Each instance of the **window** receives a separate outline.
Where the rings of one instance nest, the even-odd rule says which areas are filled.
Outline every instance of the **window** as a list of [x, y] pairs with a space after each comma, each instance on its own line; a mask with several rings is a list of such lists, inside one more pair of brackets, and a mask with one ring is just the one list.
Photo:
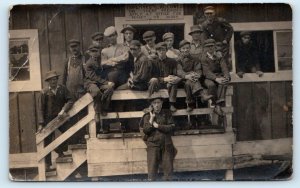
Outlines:
[[278, 64], [277, 71], [290, 70], [292, 70], [292, 31], [290, 30], [286, 30], [288, 31], [274, 31], [274, 39], [276, 43], [275, 50], [277, 53], [276, 52], [276, 57]]
[[30, 91], [34, 91], [41, 90], [41, 80], [40, 65], [38, 39], [38, 30], [10, 30], [9, 33], [10, 34], [9, 41], [9, 91], [11, 92]]

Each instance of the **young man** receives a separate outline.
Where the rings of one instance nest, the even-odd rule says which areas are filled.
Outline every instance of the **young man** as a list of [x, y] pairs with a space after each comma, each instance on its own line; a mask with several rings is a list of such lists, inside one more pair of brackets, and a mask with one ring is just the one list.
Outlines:
[[[46, 73], [46, 77], [45, 80], [49, 85], [41, 91], [38, 103], [39, 108], [38, 109], [39, 124], [38, 131], [39, 132], [52, 120], [58, 116], [58, 120], [66, 116], [66, 114], [71, 108], [74, 102], [69, 92], [65, 86], [58, 84], [58, 79], [59, 75], [53, 70]], [[67, 151], [68, 141], [66, 141], [54, 150], [58, 153], [59, 157], [64, 157], [64, 151]], [[51, 164], [51, 153], [45, 157], [46, 166], [46, 170], [49, 171]], [[54, 137], [53, 133], [45, 139], [45, 146], [51, 143]], [[58, 129], [63, 132], [67, 130], [70, 127], [62, 126]]]
[[177, 76], [177, 62], [175, 59], [169, 58], [166, 55], [167, 50], [167, 46], [165, 42], [161, 42], [156, 45], [156, 49], [158, 57], [153, 63], [152, 73], [153, 75], [150, 81], [149, 92], [149, 96], [153, 95], [152, 94], [160, 89], [165, 88], [168, 90], [169, 96], [170, 109], [173, 113], [177, 110], [175, 107], [177, 92], [177, 85], [180, 81], [182, 79]]
[[104, 46], [104, 37], [103, 33], [97, 32], [95, 32], [95, 33], [91, 35], [92, 43], [93, 44], [97, 46], [99, 46], [99, 47], [101, 51]]
[[166, 52], [167, 57], [177, 59], [180, 53], [180, 51], [179, 50], [174, 48], [173, 46], [174, 42], [174, 34], [170, 32], [166, 33], [165, 33], [162, 38], [163, 40], [167, 45], [167, 50], [168, 48], [167, 54]]
[[192, 41], [190, 45], [191, 45], [190, 53], [193, 57], [199, 59], [199, 61], [201, 57], [203, 52], [203, 31], [202, 27], [198, 25], [194, 25], [193, 27], [192, 25], [190, 30], [191, 30], [189, 34], [190, 35], [192, 36]]
[[147, 146], [147, 155], [148, 177], [148, 181], [155, 181], [158, 173], [159, 164], [161, 164], [163, 168], [163, 174], [164, 172], [163, 180], [172, 180], [173, 166], [173, 162], [176, 155], [177, 151], [173, 144], [171, 136], [173, 132], [175, 126], [172, 115], [170, 111], [166, 109], [162, 109], [163, 99], [158, 93], [154, 93], [150, 98], [151, 107], [150, 111], [143, 116], [141, 126], [142, 131], [145, 135], [144, 140]]
[[226, 84], [231, 80], [230, 75], [225, 61], [223, 57], [218, 57], [216, 54], [216, 48], [215, 43], [216, 43], [214, 39], [207, 39], [204, 43], [204, 53], [201, 61], [205, 78], [204, 84], [208, 89], [208, 94], [213, 95], [212, 101], [215, 106], [215, 113], [221, 116], [223, 116], [224, 115], [220, 107], [220, 106], [225, 100]]
[[235, 45], [235, 49], [237, 70], [237, 75], [241, 78], [242, 78], [244, 73], [256, 73], [260, 78], [263, 74], [263, 72], [261, 72], [260, 67], [258, 53], [257, 47], [254, 45], [251, 39], [251, 32], [244, 31], [240, 33], [241, 39], [242, 40], [237, 41]]
[[192, 105], [190, 104], [194, 103], [193, 97], [201, 96], [202, 101], [206, 101], [213, 97], [211, 96], [213, 95], [207, 95], [206, 92], [201, 85], [200, 80], [201, 75], [202, 77], [202, 67], [200, 62], [198, 58], [192, 57], [190, 53], [191, 46], [190, 42], [186, 41], [187, 40], [183, 40], [179, 43], [180, 53], [178, 60], [177, 58], [178, 63], [177, 68], [177, 75], [183, 79], [184, 81], [184, 87], [186, 94], [187, 111], [189, 112], [193, 110]]
[[107, 81], [101, 78], [101, 74], [102, 68], [99, 63], [98, 60], [99, 55], [99, 50], [98, 46], [94, 45], [90, 45], [89, 49], [91, 57], [86, 63], [86, 67], [85, 72], [86, 72], [85, 87], [87, 91], [91, 94], [94, 99], [95, 115], [95, 119], [96, 123], [99, 123], [100, 119], [99, 118], [101, 112], [101, 115], [106, 116], [113, 92], [114, 83], [112, 82]]
[[103, 49], [101, 53], [101, 64], [105, 71], [107, 78], [107, 80], [114, 83], [116, 88], [117, 87], [127, 82], [127, 80], [129, 76], [130, 70], [128, 70], [130, 66], [128, 64], [129, 53], [127, 48], [122, 44], [117, 44], [117, 37], [118, 35], [116, 30], [115, 27], [111, 26], [107, 28], [106, 28], [104, 32], [104, 36], [107, 37], [110, 46], [106, 48]]
[[69, 42], [69, 48], [71, 55], [67, 60], [65, 63], [64, 69], [63, 80], [63, 85], [65, 85], [72, 96], [75, 100], [79, 99], [80, 97], [84, 95], [85, 91], [84, 87], [84, 83], [85, 71], [84, 73], [85, 58], [82, 54], [80, 50], [80, 43], [79, 41], [75, 39], [71, 39]]
[[125, 25], [123, 29], [121, 30], [121, 34], [122, 33], [124, 37], [124, 41], [123, 45], [127, 48], [128, 48], [128, 52], [129, 50], [131, 41], [133, 40], [135, 32], [136, 32], [136, 29], [134, 28], [130, 25]]
[[223, 55], [226, 60], [228, 58], [229, 50], [229, 43], [233, 34], [233, 28], [224, 18], [220, 17], [216, 17], [215, 12], [215, 8], [212, 6], [208, 6], [204, 8], [204, 13], [205, 21], [201, 24], [203, 28], [205, 37], [205, 39], [213, 39], [217, 42], [222, 42], [223, 46]]
[[146, 43], [145, 45], [141, 47], [142, 53], [146, 55], [149, 59], [153, 59], [157, 58], [156, 52], [155, 45], [156, 38], [155, 33], [154, 31], [146, 31], [143, 35], [143, 39]]

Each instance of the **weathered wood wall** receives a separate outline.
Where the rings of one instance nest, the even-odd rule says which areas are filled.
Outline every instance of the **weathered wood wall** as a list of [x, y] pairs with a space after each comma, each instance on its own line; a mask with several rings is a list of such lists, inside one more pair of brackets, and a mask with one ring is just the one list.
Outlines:
[[[10, 29], [38, 29], [40, 54], [41, 72], [43, 78], [48, 70], [55, 69], [62, 75], [64, 62], [69, 53], [67, 49], [67, 41], [72, 38], [78, 38], [82, 43], [82, 51], [86, 50], [88, 46], [91, 42], [90, 35], [97, 31], [103, 32], [106, 27], [114, 24], [114, 17], [124, 16], [125, 12], [124, 5], [107, 5], [69, 6], [65, 5], [61, 6], [56, 5], [52, 6], [16, 6], [12, 9], [9, 26]], [[263, 82], [261, 83], [248, 83], [234, 84], [235, 88], [235, 98], [233, 99], [235, 111], [234, 124], [238, 131], [238, 140], [245, 140], [279, 138], [291, 136], [291, 130], [287, 125], [287, 120], [286, 115], [282, 110], [282, 105], [285, 104], [292, 94], [292, 89], [291, 82]], [[10, 93], [9, 97], [10, 113], [10, 153], [32, 152], [36, 151], [34, 132], [35, 133], [37, 122], [36, 111], [38, 92], [21, 92], [19, 93]], [[292, 21], [291, 9], [288, 5], [280, 4], [243, 4], [233, 5], [228, 4], [216, 6], [217, 12], [231, 22]], [[184, 5], [184, 15], [192, 15], [197, 11], [201, 11], [204, 5]]]

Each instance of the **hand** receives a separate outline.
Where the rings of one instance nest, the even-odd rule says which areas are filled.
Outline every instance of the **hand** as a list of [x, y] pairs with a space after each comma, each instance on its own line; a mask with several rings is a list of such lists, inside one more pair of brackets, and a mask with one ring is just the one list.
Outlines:
[[187, 74], [185, 77], [186, 81], [187, 80], [193, 81], [193, 74]]
[[149, 111], [150, 115], [150, 118], [149, 123], [152, 124], [153, 124], [155, 116], [155, 113], [153, 113], [153, 108], [151, 107], [153, 106], [149, 107], [150, 113]]
[[153, 59], [157, 58], [157, 55], [153, 54], [146, 56], [150, 59]]
[[260, 77], [264, 76], [263, 75], [263, 72], [261, 71], [256, 71], [256, 74]]
[[153, 127], [158, 128], [159, 125], [155, 122], [153, 122]]
[[225, 40], [224, 39], [222, 43], [224, 44], [227, 44], [227, 41]]
[[129, 79], [128, 77], [127, 85], [131, 88], [133, 84], [133, 81], [131, 77]]
[[38, 127], [37, 132], [35, 133], [40, 133], [41, 132], [43, 128], [42, 124], [41, 123]]
[[244, 72], [241, 72], [241, 71], [236, 74], [241, 78], [243, 78]]
[[171, 76], [171, 80], [170, 83], [173, 84], [177, 84], [182, 80], [177, 76]]
[[58, 115], [58, 120], [61, 120], [62, 119], [67, 115], [65, 111], [63, 110], [61, 110]]
[[115, 84], [114, 83], [109, 81], [107, 84], [108, 86], [113, 87], [114, 87]]
[[164, 82], [171, 83], [172, 79], [173, 78], [169, 75], [170, 76], [166, 77], [163, 78]]
[[222, 84], [226, 83], [226, 79], [223, 77], [219, 77], [215, 79], [216, 82], [220, 84]]

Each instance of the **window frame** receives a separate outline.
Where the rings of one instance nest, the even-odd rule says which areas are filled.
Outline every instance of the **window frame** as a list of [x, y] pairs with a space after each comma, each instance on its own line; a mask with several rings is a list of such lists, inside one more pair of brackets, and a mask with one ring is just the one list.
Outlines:
[[293, 79], [293, 71], [291, 70], [278, 70], [277, 46], [276, 36], [276, 32], [278, 32], [291, 31], [293, 34], [292, 26], [292, 22], [290, 21], [283, 21], [281, 22], [255, 22], [231, 23], [232, 27], [233, 25], [234, 32], [249, 31], [267, 31], [265, 30], [273, 31], [274, 56], [275, 69], [275, 73], [266, 73], [261, 77], [257, 77], [259, 76], [254, 73], [245, 73], [243, 77], [244, 78], [239, 78], [236, 73], [235, 51], [234, 48], [234, 34], [230, 42], [230, 46], [232, 62], [232, 71], [230, 72], [231, 76], [231, 81], [234, 82], [253, 82], [276, 81], [289, 81]]
[[13, 81], [9, 80], [9, 92], [15, 92], [36, 91], [40, 91], [42, 87], [41, 82], [41, 75], [40, 62], [39, 49], [38, 30], [36, 29], [25, 29], [23, 30], [9, 30], [9, 42], [10, 40], [21, 39], [28, 39], [28, 47], [29, 71], [30, 79], [25, 81]]

